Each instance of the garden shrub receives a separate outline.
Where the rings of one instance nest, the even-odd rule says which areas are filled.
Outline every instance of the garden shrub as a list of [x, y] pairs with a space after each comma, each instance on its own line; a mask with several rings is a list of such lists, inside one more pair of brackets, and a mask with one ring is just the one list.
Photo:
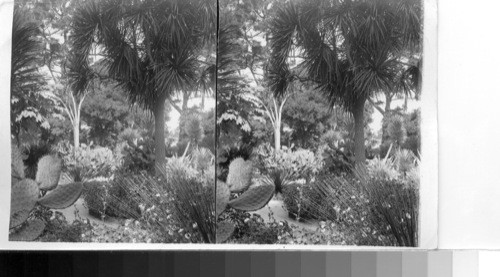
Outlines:
[[235, 230], [231, 236], [225, 243], [258, 244], [275, 244], [279, 242], [280, 235], [291, 230], [290, 226], [285, 222], [276, 222], [271, 212], [269, 215], [270, 217], [269, 222], [265, 222], [261, 216], [257, 214], [252, 214], [240, 210], [228, 209], [220, 216], [222, 216], [221, 220], [232, 222], [235, 226]]
[[117, 179], [101, 182], [95, 181], [86, 183], [83, 194], [83, 198], [90, 214], [98, 218], [103, 218], [107, 216], [119, 218], [132, 218], [136, 219], [140, 217], [140, 209], [136, 202], [133, 198], [133, 194], [129, 187], [126, 187], [119, 185], [121, 176], [116, 178]]
[[314, 188], [314, 184], [304, 184], [294, 183], [285, 187], [283, 191], [283, 199], [285, 207], [290, 217], [295, 219], [302, 220], [316, 219], [321, 220], [335, 220], [336, 216], [336, 212], [327, 200], [326, 202], [323, 196]]
[[418, 210], [419, 204], [418, 189], [411, 185], [406, 184], [400, 180], [388, 180], [372, 179], [365, 187], [376, 219], [383, 224], [382, 228], [386, 227], [389, 232], [394, 244], [400, 246], [409, 246], [413, 247], [418, 246]]
[[83, 235], [89, 232], [92, 228], [92, 226], [89, 222], [81, 220], [74, 220], [73, 222], [69, 223], [66, 219], [63, 214], [59, 212], [55, 212], [51, 211], [53, 215], [46, 221], [46, 225], [44, 233], [38, 239], [43, 242], [91, 242], [90, 237]]
[[137, 173], [143, 171], [153, 173], [155, 169], [154, 141], [152, 138], [146, 136], [136, 139], [132, 140], [128, 140], [127, 143], [123, 149], [121, 155], [123, 156], [123, 160], [120, 170], [128, 172], [135, 172]]
[[120, 161], [116, 159], [116, 157], [111, 149], [104, 147], [81, 144], [81, 146], [75, 149], [69, 144], [59, 145], [59, 152], [63, 155], [64, 166], [65, 170], [71, 175], [72, 175], [75, 182], [91, 180], [100, 177], [110, 177], [114, 171], [118, 168]]
[[262, 174], [266, 175], [274, 182], [277, 192], [281, 192], [283, 188], [297, 180], [304, 180], [307, 182], [310, 180], [319, 172], [323, 165], [323, 161], [321, 156], [317, 155], [310, 150], [302, 149], [293, 150], [289, 148], [286, 148], [276, 151], [268, 144], [263, 144], [258, 147], [256, 152], [257, 160], [257, 164]]
[[347, 154], [342, 151], [343, 148], [339, 148], [330, 146], [330, 144], [324, 144], [318, 148], [318, 154], [323, 158], [324, 164], [321, 170], [322, 173], [329, 174], [339, 175], [351, 173], [353, 166], [353, 159], [349, 158]]

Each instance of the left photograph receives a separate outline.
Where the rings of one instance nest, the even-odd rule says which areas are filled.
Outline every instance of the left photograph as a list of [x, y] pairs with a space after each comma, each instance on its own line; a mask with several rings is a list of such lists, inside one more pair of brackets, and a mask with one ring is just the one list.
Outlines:
[[12, 33], [11, 88], [11, 196], [9, 241], [133, 243], [215, 243], [215, 105], [217, 6], [216, 0], [106, 0], [98, 1], [54, 0], [15, 0]]

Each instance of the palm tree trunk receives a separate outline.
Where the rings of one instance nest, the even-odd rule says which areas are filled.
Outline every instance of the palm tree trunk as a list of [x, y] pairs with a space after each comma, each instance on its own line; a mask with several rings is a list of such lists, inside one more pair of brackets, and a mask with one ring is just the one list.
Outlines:
[[188, 92], [183, 92], [182, 97], [182, 103], [180, 115], [179, 120], [179, 131], [178, 142], [181, 142], [184, 137], [184, 133], [183, 130], [186, 119], [188, 108], [188, 103], [190, 95], [190, 93]]
[[354, 119], [355, 130], [354, 139], [354, 148], [355, 160], [356, 166], [364, 164], [365, 160], [365, 156], [364, 133], [364, 106], [366, 99], [362, 98], [355, 103], [352, 111]]
[[165, 121], [164, 117], [165, 113], [165, 100], [159, 100], [154, 110], [155, 124], [155, 171], [158, 176], [165, 165], [165, 139], [164, 135], [165, 129]]
[[389, 140], [389, 136], [387, 132], [387, 128], [391, 114], [391, 109], [392, 95], [391, 95], [387, 93], [385, 95], [385, 108], [383, 117], [382, 122], [382, 136], [381, 145], [383, 145]]

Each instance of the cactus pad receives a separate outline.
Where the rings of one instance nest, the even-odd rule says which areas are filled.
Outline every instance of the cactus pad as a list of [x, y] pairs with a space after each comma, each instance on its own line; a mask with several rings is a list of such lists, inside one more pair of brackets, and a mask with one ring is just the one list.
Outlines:
[[24, 209], [10, 214], [10, 224], [9, 228], [11, 229], [16, 227], [20, 225], [26, 221], [28, 219], [31, 212], [31, 210]]
[[42, 220], [38, 219], [34, 219], [36, 220], [27, 221], [25, 225], [15, 232], [9, 235], [9, 240], [12, 241], [32, 241], [39, 237], [41, 235], [45, 228], [45, 224]]
[[246, 161], [242, 158], [237, 158], [230, 162], [228, 175], [226, 181], [229, 187], [230, 191], [235, 192], [240, 192], [246, 189], [250, 186], [251, 182], [252, 174], [253, 170], [252, 161]]
[[38, 186], [36, 182], [30, 179], [25, 179], [18, 182], [12, 187], [11, 192], [11, 211], [10, 209], [11, 220], [10, 227], [12, 228], [17, 226], [24, 222], [27, 218], [29, 213], [34, 207], [36, 203], [38, 198], [39, 192]]
[[62, 160], [56, 156], [52, 155], [47, 155], [39, 159], [37, 169], [36, 180], [39, 184], [39, 188], [43, 190], [49, 190], [53, 189], [58, 185], [62, 167]]
[[235, 209], [247, 211], [253, 211], [258, 210], [265, 206], [269, 202], [273, 195], [275, 189], [273, 185], [261, 185], [252, 187], [246, 191], [239, 197], [233, 200], [229, 201], [228, 205]]
[[229, 201], [230, 193], [229, 188], [227, 184], [219, 180], [217, 180], [216, 195], [216, 213], [217, 217], [225, 210]]
[[231, 222], [220, 222], [217, 224], [216, 237], [216, 243], [222, 243], [228, 239], [233, 234], [235, 227]]
[[25, 167], [23, 162], [22, 155], [18, 147], [12, 144], [11, 149], [11, 165], [12, 185], [14, 185], [15, 184], [14, 179], [16, 179], [16, 182], [21, 180], [25, 178]]
[[70, 183], [72, 184], [62, 185], [58, 186], [56, 189], [48, 193], [43, 197], [38, 200], [38, 203], [43, 206], [54, 209], [63, 209], [68, 207], [72, 205], [77, 201], [81, 194], [83, 186], [82, 183]]

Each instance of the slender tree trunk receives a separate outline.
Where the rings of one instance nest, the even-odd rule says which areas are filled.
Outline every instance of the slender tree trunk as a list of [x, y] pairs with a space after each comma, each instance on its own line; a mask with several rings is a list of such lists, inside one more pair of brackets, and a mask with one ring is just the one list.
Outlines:
[[357, 101], [354, 106], [352, 111], [354, 119], [355, 130], [354, 139], [354, 150], [356, 166], [364, 165], [365, 159], [364, 122], [364, 106], [366, 99], [362, 98]]
[[155, 170], [156, 174], [160, 174], [165, 164], [166, 159], [165, 156], [165, 139], [164, 135], [165, 129], [165, 122], [164, 118], [165, 114], [165, 100], [159, 100], [154, 110], [155, 124]]
[[275, 123], [274, 130], [274, 136], [275, 150], [280, 150], [281, 148], [281, 120], [279, 120], [277, 119]]
[[75, 119], [75, 123], [73, 127], [73, 137], [74, 147], [75, 149], [79, 147], [80, 143], [80, 136], [79, 121], [78, 123]]
[[201, 106], [200, 104], [201, 111], [204, 111], [205, 109], [205, 93], [202, 93]]
[[390, 118], [392, 114], [391, 112], [391, 108], [392, 96], [386, 93], [385, 96], [385, 108], [383, 117], [382, 122], [382, 139], [381, 143], [383, 146], [385, 142], [388, 141], [389, 137], [388, 133], [387, 132], [387, 128], [389, 121]]
[[182, 97], [182, 103], [180, 115], [179, 120], [179, 131], [178, 142], [180, 142], [184, 136], [183, 131], [184, 124], [186, 120], [186, 117], [188, 109], [188, 103], [190, 95], [191, 94], [187, 92], [183, 92]]

